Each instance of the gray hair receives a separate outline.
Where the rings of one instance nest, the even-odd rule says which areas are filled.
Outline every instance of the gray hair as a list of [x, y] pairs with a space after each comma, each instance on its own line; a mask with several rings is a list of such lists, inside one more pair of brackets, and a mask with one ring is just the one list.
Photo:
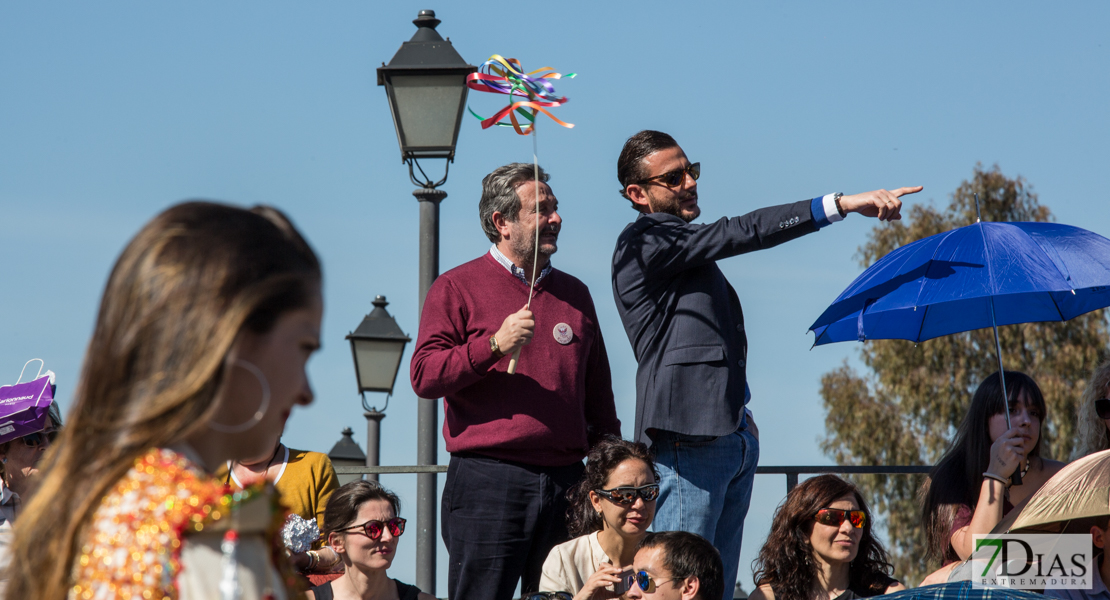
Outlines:
[[[521, 209], [521, 202], [516, 189], [522, 182], [535, 180], [535, 166], [529, 163], [512, 163], [498, 168], [482, 179], [482, 194], [479, 205], [479, 216], [483, 230], [489, 239], [496, 244], [502, 238], [493, 223], [492, 216], [494, 212], [499, 212], [510, 222], [515, 222]], [[550, 176], [539, 166], [539, 181], [547, 182]]]

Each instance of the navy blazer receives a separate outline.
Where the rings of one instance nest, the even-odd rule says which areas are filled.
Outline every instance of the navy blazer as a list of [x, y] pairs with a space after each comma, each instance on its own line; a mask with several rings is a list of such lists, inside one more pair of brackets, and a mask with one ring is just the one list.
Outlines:
[[716, 264], [716, 260], [771, 247], [819, 230], [814, 218], [815, 201], [806, 201], [760, 209], [740, 217], [724, 218], [710, 224], [690, 224], [670, 214], [643, 214], [621, 232], [615, 248], [612, 267], [613, 289], [617, 308], [637, 360], [635, 438], [650, 444], [649, 431], [655, 429], [691, 435], [725, 436], [737, 430], [742, 423], [745, 400], [747, 342], [741, 305], [737, 294]]

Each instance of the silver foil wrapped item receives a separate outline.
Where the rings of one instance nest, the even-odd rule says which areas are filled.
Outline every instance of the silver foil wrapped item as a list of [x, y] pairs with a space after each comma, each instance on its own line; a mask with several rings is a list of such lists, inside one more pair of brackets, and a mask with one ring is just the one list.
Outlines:
[[295, 554], [308, 551], [320, 536], [320, 531], [316, 520], [306, 520], [298, 515], [294, 514], [289, 516], [282, 530], [282, 539], [285, 546], [291, 553]]

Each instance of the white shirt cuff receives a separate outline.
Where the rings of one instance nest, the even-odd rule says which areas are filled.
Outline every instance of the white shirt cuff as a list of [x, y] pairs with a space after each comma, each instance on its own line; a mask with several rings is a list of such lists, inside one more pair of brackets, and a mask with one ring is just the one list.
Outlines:
[[838, 222], [844, 219], [839, 213], [836, 207], [834, 199], [835, 194], [827, 194], [822, 197], [822, 204], [826, 217], [830, 223]]

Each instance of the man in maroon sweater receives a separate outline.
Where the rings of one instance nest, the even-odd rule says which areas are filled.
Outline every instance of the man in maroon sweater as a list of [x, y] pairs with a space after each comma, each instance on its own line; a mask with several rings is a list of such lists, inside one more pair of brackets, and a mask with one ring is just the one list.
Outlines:
[[[587, 450], [603, 434], [621, 435], [613, 398], [609, 365], [592, 298], [583, 282], [550, 266], [562, 222], [542, 168], [537, 182], [531, 164], [515, 163], [497, 169], [484, 178], [479, 210], [483, 230], [494, 245], [487, 254], [440, 275], [427, 294], [411, 366], [412, 388], [423, 398], [444, 397], [446, 448], [451, 455], [442, 500], [442, 536], [450, 556], [448, 597], [470, 600], [510, 600], [520, 578], [522, 593], [536, 592], [543, 562], [553, 546], [566, 540], [566, 491], [580, 479]], [[514, 375], [507, 374], [509, 358], [518, 347], [522, 350]], [[540, 236], [539, 261], [535, 264], [537, 185]], [[526, 307], [534, 266], [539, 268], [530, 311]]]

